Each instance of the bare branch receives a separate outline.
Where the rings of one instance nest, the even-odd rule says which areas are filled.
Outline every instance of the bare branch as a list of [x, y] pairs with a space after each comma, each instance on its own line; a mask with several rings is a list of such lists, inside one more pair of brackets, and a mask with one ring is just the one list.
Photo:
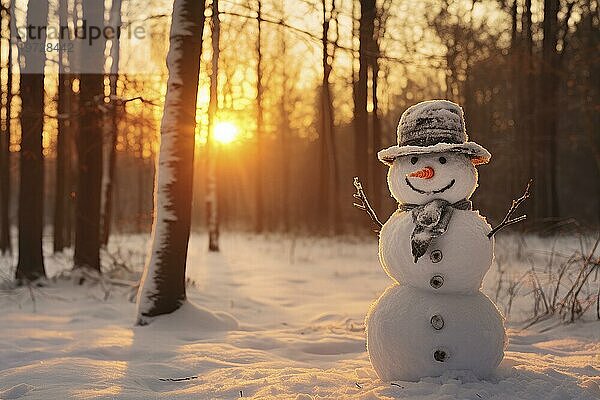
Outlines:
[[358, 177], [354, 177], [354, 185], [356, 189], [356, 193], [352, 196], [359, 200], [360, 200], [361, 204], [353, 203], [354, 206], [361, 210], [366, 212], [374, 223], [378, 226], [378, 230], [375, 232], [379, 232], [383, 225], [378, 218], [375, 212], [371, 206], [368, 200], [366, 195], [363, 190], [362, 185]]
[[516, 200], [513, 200], [511, 206], [509, 210], [500, 224], [491, 230], [488, 236], [490, 238], [498, 232], [506, 227], [522, 221], [526, 219], [526, 215], [523, 215], [516, 218], [512, 219], [511, 218], [513, 214], [517, 209], [526, 199], [530, 197], [530, 187], [533, 181], [530, 179], [522, 196]]
[[[235, 12], [233, 11], [221, 11], [219, 14], [257, 20], [270, 24], [287, 28], [291, 31], [304, 37], [320, 43], [322, 39], [319, 35], [316, 35], [308, 31], [289, 24], [280, 19], [265, 18], [264, 16], [258, 17]], [[424, 65], [416, 64], [412, 61], [388, 55], [381, 52], [375, 52], [367, 50], [365, 54], [399, 64], [431, 68], [431, 64]], [[335, 42], [330, 42], [336, 49], [346, 51], [351, 53], [355, 50], [351, 47], [344, 46], [334, 41]], [[436, 58], [442, 60], [441, 56], [439, 57], [430, 55], [429, 58]]]
[[160, 381], [167, 381], [176, 382], [187, 381], [195, 379], [198, 379], [198, 376], [188, 376], [190, 377], [176, 378], [159, 378]]
[[118, 105], [123, 105], [127, 103], [135, 101], [139, 101], [143, 103], [152, 105], [157, 106], [159, 105], [156, 103], [141, 96], [137, 96], [132, 98], [123, 99], [116, 96], [110, 96], [110, 99], [115, 101]]

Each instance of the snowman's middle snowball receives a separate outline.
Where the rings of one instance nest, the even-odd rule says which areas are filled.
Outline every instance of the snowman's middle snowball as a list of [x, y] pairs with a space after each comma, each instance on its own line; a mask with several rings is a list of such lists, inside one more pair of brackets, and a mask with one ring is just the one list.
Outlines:
[[[481, 283], [493, 260], [494, 240], [487, 237], [491, 229], [483, 217], [476, 211], [454, 210], [446, 233], [432, 240], [425, 254], [415, 263], [411, 251], [410, 237], [414, 227], [410, 212], [395, 212], [384, 225], [380, 233], [379, 250], [380, 262], [390, 277], [400, 283], [424, 289], [434, 290], [438, 293], [473, 293], [480, 289]], [[437, 279], [432, 280], [435, 276], [442, 277]]]

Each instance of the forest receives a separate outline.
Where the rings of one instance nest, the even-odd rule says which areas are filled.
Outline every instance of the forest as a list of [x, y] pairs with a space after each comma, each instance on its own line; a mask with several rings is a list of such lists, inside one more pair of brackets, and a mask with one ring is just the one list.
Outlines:
[[[211, 204], [220, 204], [212, 219], [226, 229], [336, 234], [369, 232], [368, 223], [352, 208], [352, 178], [359, 175], [375, 209], [387, 215], [396, 207], [385, 186], [385, 167], [375, 158], [378, 150], [395, 142], [395, 124], [406, 107], [426, 98], [447, 98], [464, 106], [469, 136], [493, 151], [492, 165], [480, 169], [481, 187], [474, 200], [494, 220], [501, 219], [511, 200], [521, 193], [529, 179], [534, 180], [527, 230], [545, 232], [575, 222], [589, 230], [600, 223], [600, 197], [600, 149], [598, 75], [598, 10], [596, 1], [483, 1], [375, 2], [224, 2], [206, 6], [198, 93], [194, 171], [193, 230], [207, 230]], [[94, 231], [81, 242], [93, 247], [106, 244], [111, 232], [148, 232], [152, 221], [154, 173], [167, 71], [164, 61], [168, 45], [169, 2], [153, 0], [152, 7], [141, 7], [134, 1], [121, 0], [89, 12], [77, 1], [34, 2], [35, 11], [17, 1], [3, 5], [2, 78], [1, 249], [10, 250], [10, 229], [19, 228], [27, 254], [38, 259], [42, 229], [53, 236], [55, 252], [73, 244], [78, 231]], [[56, 39], [59, 26], [73, 28], [94, 23], [82, 13], [98, 14], [99, 23], [109, 34], [101, 34], [92, 47], [97, 53], [78, 58], [75, 38]], [[41, 55], [25, 53], [26, 39], [18, 37], [32, 21], [48, 28], [50, 50]], [[120, 40], [113, 35], [121, 25]], [[208, 134], [216, 125], [217, 135]]]

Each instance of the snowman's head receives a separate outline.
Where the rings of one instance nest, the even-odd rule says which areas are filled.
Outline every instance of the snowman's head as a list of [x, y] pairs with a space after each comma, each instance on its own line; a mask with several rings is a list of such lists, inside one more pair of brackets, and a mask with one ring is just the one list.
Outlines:
[[423, 204], [435, 199], [442, 199], [453, 203], [470, 197], [477, 186], [478, 175], [471, 158], [462, 153], [449, 151], [449, 152], [404, 155], [397, 158], [393, 161], [388, 173], [388, 184], [393, 197], [400, 203]]

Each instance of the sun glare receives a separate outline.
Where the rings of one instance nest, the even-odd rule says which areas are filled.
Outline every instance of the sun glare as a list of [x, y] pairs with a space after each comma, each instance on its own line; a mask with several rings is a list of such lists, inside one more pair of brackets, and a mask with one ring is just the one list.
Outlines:
[[220, 122], [214, 126], [214, 136], [216, 141], [223, 144], [228, 144], [234, 141], [239, 133], [236, 125], [230, 122]]

